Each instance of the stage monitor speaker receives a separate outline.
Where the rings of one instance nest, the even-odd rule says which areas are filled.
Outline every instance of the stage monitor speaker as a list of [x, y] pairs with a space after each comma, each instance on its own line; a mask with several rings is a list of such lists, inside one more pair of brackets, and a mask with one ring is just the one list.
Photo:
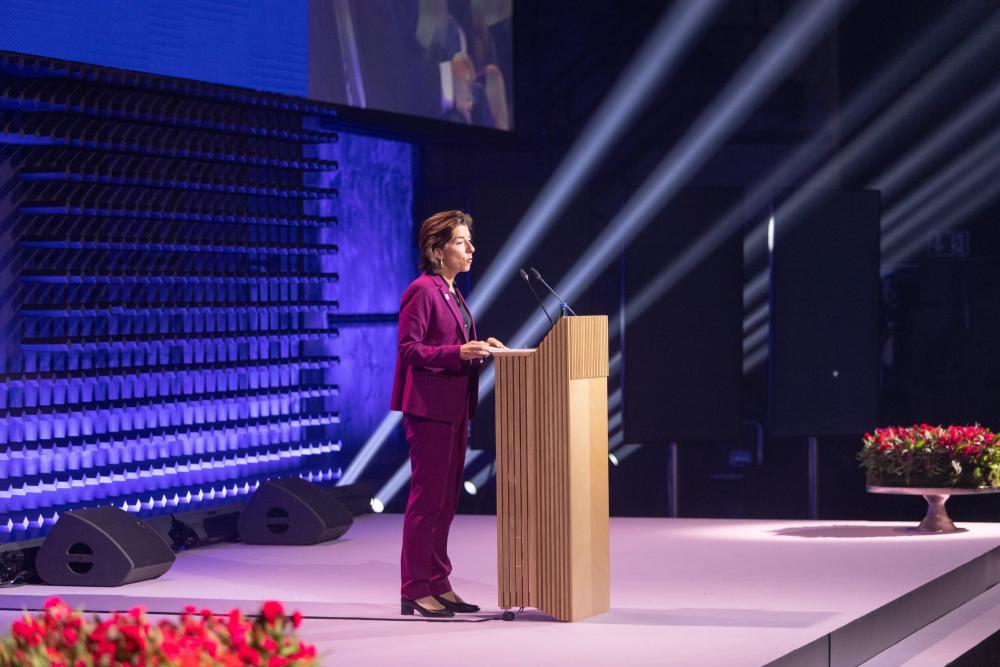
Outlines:
[[353, 516], [334, 496], [329, 490], [296, 477], [290, 477], [263, 482], [250, 498], [240, 515], [238, 521], [239, 534], [243, 541], [252, 544], [307, 545], [337, 539], [347, 532], [353, 523]]
[[[742, 296], [743, 274], [742, 235], [738, 230], [722, 242], [711, 254], [698, 260], [683, 277], [626, 325], [624, 356], [624, 442], [643, 443], [740, 437], [742, 416]], [[665, 269], [688, 260], [684, 251], [715, 224], [739, 198], [740, 189], [684, 189], [671, 202], [629, 246], [626, 252], [625, 287], [626, 311], [640, 292]]]
[[176, 559], [173, 551], [157, 532], [144, 522], [126, 512], [111, 506], [103, 506], [66, 512], [62, 514], [40, 548], [35, 560], [36, 571], [43, 581], [51, 585], [88, 586], [118, 586], [158, 577], [168, 570]]
[[786, 217], [780, 207], [775, 211], [771, 263], [771, 325], [770, 380], [772, 431], [776, 436], [814, 436], [863, 433], [875, 427], [878, 415], [879, 374], [880, 254], [880, 194], [873, 191], [820, 191], [821, 200], [797, 217]]

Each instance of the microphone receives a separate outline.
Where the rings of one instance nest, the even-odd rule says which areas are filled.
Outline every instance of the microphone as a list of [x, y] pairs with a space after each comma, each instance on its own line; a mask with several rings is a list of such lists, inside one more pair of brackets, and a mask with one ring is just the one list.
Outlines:
[[522, 268], [520, 271], [520, 275], [526, 283], [534, 296], [536, 300], [553, 327], [554, 327], [554, 322], [546, 309], [542, 300], [533, 286], [526, 271]]
[[541, 276], [539, 272], [532, 266], [530, 270], [533, 277], [544, 285], [546, 288], [559, 302], [564, 314], [567, 310], [572, 315], [577, 315], [572, 309], [555, 291]]

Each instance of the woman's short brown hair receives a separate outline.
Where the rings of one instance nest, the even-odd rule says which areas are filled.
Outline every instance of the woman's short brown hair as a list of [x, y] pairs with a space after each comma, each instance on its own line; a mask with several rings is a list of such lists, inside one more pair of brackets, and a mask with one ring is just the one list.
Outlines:
[[422, 223], [419, 234], [419, 244], [420, 250], [419, 267], [422, 272], [434, 274], [440, 270], [440, 263], [432, 252], [437, 249], [443, 249], [447, 243], [451, 240], [454, 228], [460, 225], [464, 225], [471, 230], [473, 220], [471, 216], [459, 210], [450, 210], [433, 214]]

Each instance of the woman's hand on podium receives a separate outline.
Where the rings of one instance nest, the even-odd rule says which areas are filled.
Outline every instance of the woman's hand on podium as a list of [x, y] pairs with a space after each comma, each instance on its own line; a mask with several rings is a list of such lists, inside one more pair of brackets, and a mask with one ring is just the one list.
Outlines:
[[478, 341], [473, 340], [463, 344], [460, 348], [460, 358], [465, 361], [482, 360], [490, 356], [489, 348], [490, 346], [488, 342]]
[[502, 342], [497, 339], [493, 337], [487, 337], [486, 342], [490, 347], [500, 349], [508, 349]]

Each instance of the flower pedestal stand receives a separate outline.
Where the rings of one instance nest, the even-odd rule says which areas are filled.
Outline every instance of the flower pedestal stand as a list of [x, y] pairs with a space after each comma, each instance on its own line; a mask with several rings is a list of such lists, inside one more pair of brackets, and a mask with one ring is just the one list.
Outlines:
[[867, 491], [873, 493], [908, 495], [922, 495], [929, 505], [926, 515], [919, 526], [911, 530], [923, 533], [937, 534], [965, 532], [966, 529], [956, 527], [948, 515], [945, 505], [949, 497], [955, 495], [979, 495], [1000, 492], [1000, 488], [991, 487], [971, 488], [875, 486], [869, 485]]

